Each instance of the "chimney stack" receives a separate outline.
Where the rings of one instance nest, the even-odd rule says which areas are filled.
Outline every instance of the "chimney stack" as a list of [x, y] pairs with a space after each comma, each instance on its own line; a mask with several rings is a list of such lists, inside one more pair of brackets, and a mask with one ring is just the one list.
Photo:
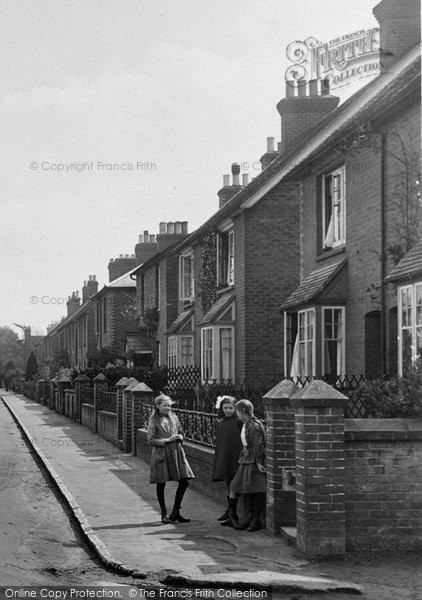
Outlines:
[[373, 8], [374, 17], [378, 20], [380, 28], [380, 58], [382, 65], [382, 72], [386, 71], [396, 62], [414, 47], [420, 43], [421, 38], [420, 27], [421, 29], [420, 4], [420, 0], [383, 0]]
[[187, 237], [188, 233], [188, 221], [178, 221], [176, 222], [160, 222], [159, 229], [160, 233], [156, 237], [157, 242], [158, 252], [160, 252], [179, 241], [181, 241]]
[[267, 150], [265, 154], [261, 156], [260, 161], [262, 166], [262, 170], [265, 170], [272, 161], [278, 156], [279, 152], [275, 148], [275, 137], [267, 137]]
[[67, 316], [70, 316], [74, 314], [78, 309], [80, 305], [80, 303], [79, 292], [72, 292], [72, 295], [68, 298], [67, 305]]
[[89, 275], [89, 277], [88, 281], [84, 281], [84, 285], [82, 289], [82, 303], [85, 303], [91, 296], [95, 295], [98, 291], [98, 283], [96, 280], [96, 276], [94, 275]]
[[233, 163], [231, 167], [232, 177], [232, 185], [230, 186], [230, 175], [223, 175], [223, 187], [218, 191], [219, 203], [219, 210], [235, 195], [240, 191], [243, 187], [240, 182], [240, 165], [237, 163]]
[[[144, 230], [143, 234], [139, 235], [139, 240], [135, 247], [135, 251], [136, 261], [137, 265], [144, 264], [142, 263], [146, 262], [155, 255], [158, 251], [158, 247], [155, 234], [149, 234], [148, 230]], [[160, 224], [160, 230], [162, 225]]]
[[[304, 81], [286, 81], [286, 97], [281, 100], [277, 105], [277, 109], [281, 117], [281, 140], [280, 151], [285, 152], [291, 148], [305, 136], [307, 132], [326, 116], [336, 108], [339, 102], [339, 98], [329, 94], [329, 89], [326, 82], [322, 82], [321, 89], [321, 94], [318, 94], [318, 81], [312, 81], [308, 83]], [[309, 94], [306, 92], [309, 86]]]
[[137, 262], [134, 255], [126, 255], [120, 254], [118, 258], [115, 259], [111, 258], [108, 266], [109, 276], [109, 282], [113, 281], [137, 266]]

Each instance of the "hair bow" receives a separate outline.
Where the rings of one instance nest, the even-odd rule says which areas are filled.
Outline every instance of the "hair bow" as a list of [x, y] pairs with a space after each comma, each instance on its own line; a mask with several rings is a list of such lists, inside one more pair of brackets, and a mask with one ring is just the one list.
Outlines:
[[220, 409], [221, 405], [222, 402], [227, 399], [228, 400], [233, 401], [233, 397], [228, 395], [221, 395], [223, 396], [218, 396], [217, 399], [215, 406], [216, 410]]

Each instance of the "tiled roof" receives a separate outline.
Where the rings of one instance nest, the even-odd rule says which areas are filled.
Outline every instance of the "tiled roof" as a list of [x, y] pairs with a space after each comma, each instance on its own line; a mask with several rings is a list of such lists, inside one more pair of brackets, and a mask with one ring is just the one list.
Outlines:
[[389, 282], [413, 279], [419, 275], [422, 275], [422, 241], [421, 241], [409, 251], [406, 255], [392, 270], [386, 279]]
[[[420, 86], [420, 44], [390, 70], [395, 70], [389, 83], [382, 85], [386, 78], [386, 74], [381, 75], [367, 84], [323, 119], [302, 138], [288, 151], [279, 155], [270, 165], [195, 231], [173, 248], [175, 254], [184, 247], [195, 242], [199, 236], [231, 215], [263, 188], [272, 183], [271, 179], [276, 177], [279, 172], [286, 171], [285, 178], [292, 176], [295, 172], [314, 161], [321, 151], [353, 131], [361, 124], [373, 118], [396, 104], [410, 92]], [[301, 161], [297, 158], [309, 143], [317, 141], [316, 147]], [[337, 122], [334, 131], [330, 130], [333, 122]], [[359, 106], [354, 110], [353, 104], [361, 102]], [[374, 94], [373, 90], [375, 85], [379, 85]], [[278, 184], [274, 179], [274, 185]]]
[[190, 309], [179, 314], [175, 321], [171, 324], [167, 331], [167, 334], [177, 332], [188, 320], [193, 314], [193, 309]]
[[229, 291], [222, 294], [206, 313], [198, 325], [203, 325], [210, 322], [214, 321], [227, 306], [231, 302], [234, 297], [234, 292]]
[[288, 308], [294, 307], [308, 303], [316, 299], [317, 297], [339, 272], [347, 262], [344, 258], [343, 260], [327, 265], [313, 271], [302, 281], [298, 287], [282, 305], [280, 310], [285, 310]]

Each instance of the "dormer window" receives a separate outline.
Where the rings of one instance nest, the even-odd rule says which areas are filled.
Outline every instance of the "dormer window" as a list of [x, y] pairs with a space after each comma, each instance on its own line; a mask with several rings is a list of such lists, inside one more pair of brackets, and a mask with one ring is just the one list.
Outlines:
[[346, 196], [345, 173], [345, 167], [343, 166], [322, 177], [322, 231], [323, 249], [327, 250], [345, 244], [346, 238]]
[[233, 229], [229, 231], [218, 234], [217, 258], [218, 276], [218, 286], [228, 286], [234, 284], [234, 234]]

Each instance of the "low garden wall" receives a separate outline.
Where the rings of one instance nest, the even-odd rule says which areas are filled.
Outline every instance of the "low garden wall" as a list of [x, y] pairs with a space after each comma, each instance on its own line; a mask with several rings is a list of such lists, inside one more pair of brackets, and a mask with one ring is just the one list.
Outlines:
[[381, 549], [386, 550], [422, 548], [422, 419], [345, 419], [345, 493], [346, 515], [346, 546], [347, 550], [366, 549]]
[[117, 417], [116, 413], [111, 412], [103, 410], [99, 410], [97, 413], [97, 424], [98, 434], [115, 445], [116, 447], [118, 444], [118, 430]]
[[95, 414], [95, 410], [94, 406], [90, 404], [82, 403], [81, 408], [81, 423], [89, 428], [94, 431], [96, 430], [96, 425], [95, 423], [96, 419]]

